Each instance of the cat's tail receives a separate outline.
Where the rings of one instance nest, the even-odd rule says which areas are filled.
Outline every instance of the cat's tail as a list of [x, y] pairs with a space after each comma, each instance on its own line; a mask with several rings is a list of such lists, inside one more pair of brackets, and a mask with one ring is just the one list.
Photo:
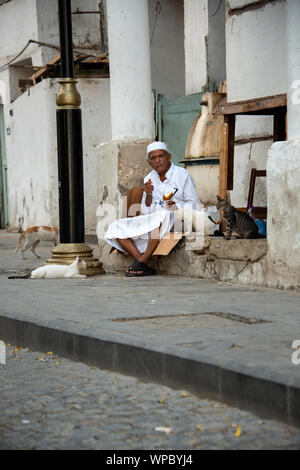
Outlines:
[[22, 240], [24, 236], [24, 232], [19, 236], [17, 246], [13, 254], [16, 254], [19, 249], [20, 249], [21, 243]]

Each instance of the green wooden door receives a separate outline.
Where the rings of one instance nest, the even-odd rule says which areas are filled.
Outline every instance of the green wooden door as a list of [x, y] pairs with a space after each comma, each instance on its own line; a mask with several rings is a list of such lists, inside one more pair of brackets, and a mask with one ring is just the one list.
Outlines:
[[156, 133], [159, 141], [164, 141], [167, 145], [172, 156], [172, 160], [176, 165], [184, 166], [184, 164], [179, 162], [185, 158], [185, 149], [188, 135], [194, 120], [197, 116], [201, 109], [202, 93], [198, 93], [174, 99], [166, 100], [160, 95], [156, 95], [156, 121], [157, 129]]

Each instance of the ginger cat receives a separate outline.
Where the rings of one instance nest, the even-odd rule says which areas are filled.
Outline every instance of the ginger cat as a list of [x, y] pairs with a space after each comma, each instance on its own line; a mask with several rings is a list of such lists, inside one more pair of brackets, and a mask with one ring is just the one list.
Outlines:
[[22, 233], [19, 237], [16, 249], [14, 253], [16, 253], [20, 248], [23, 238], [25, 241], [22, 248], [21, 247], [22, 258], [26, 259], [24, 256], [24, 252], [30, 248], [33, 254], [38, 258], [41, 258], [35, 251], [35, 249], [41, 241], [53, 241], [54, 245], [57, 245], [58, 241], [58, 227], [40, 226], [35, 226], [29, 228]]

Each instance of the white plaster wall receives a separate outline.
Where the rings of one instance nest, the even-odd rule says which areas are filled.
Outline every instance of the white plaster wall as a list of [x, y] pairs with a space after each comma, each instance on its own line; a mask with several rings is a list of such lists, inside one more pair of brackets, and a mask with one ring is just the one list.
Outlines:
[[[10, 222], [11, 226], [18, 226], [18, 218], [24, 217], [24, 228], [33, 225], [48, 224], [52, 225], [57, 223], [57, 197], [53, 187], [54, 183], [51, 178], [54, 174], [48, 161], [53, 163], [53, 156], [56, 150], [56, 143], [54, 130], [55, 118], [55, 100], [49, 99], [49, 81], [44, 81], [36, 87], [31, 90], [30, 97], [25, 93], [15, 101], [11, 107], [13, 114], [10, 118], [9, 125], [11, 129], [11, 135], [6, 137], [7, 151], [8, 177], [8, 191]], [[53, 91], [50, 90], [50, 95], [54, 99]]]
[[[46, 224], [53, 225], [58, 223], [57, 153], [56, 120], [56, 96], [58, 89], [57, 80], [46, 79], [30, 90], [30, 96], [26, 93], [19, 97], [11, 106], [14, 116], [7, 116], [7, 124], [11, 129], [11, 135], [6, 137], [7, 149], [8, 175], [10, 226], [18, 226], [18, 217], [24, 217], [24, 226]], [[82, 96], [83, 150], [85, 201], [85, 224], [87, 229], [95, 230], [96, 226], [97, 190], [97, 144], [109, 140], [111, 136], [109, 115], [110, 111], [109, 80], [103, 79], [79, 79], [78, 84], [78, 90]]]
[[[11, 58], [23, 49], [29, 39], [38, 40], [37, 14], [36, 9], [36, 0], [15, 0], [0, 6], [0, 66], [6, 63]], [[30, 45], [21, 57], [26, 58], [30, 56], [31, 52], [36, 46]]]
[[[56, 0], [15, 0], [0, 6], [0, 66], [6, 64], [22, 50], [30, 39], [51, 44], [58, 47], [59, 42], [58, 6]], [[73, 41], [77, 50], [95, 55], [99, 53], [99, 40], [100, 34], [98, 14], [84, 14], [82, 15], [72, 15]], [[26, 49], [13, 63], [40, 66], [44, 65], [57, 54], [58, 50], [32, 43]], [[18, 87], [18, 78], [27, 78], [32, 75], [33, 70], [10, 67], [9, 71], [10, 77], [6, 84], [10, 90], [10, 100], [17, 98], [21, 93]], [[72, 11], [79, 10], [98, 11], [98, 0], [72, 0]]]
[[273, 136], [273, 116], [258, 116], [260, 115], [253, 116], [241, 115], [236, 117], [236, 121], [235, 138], [237, 140], [245, 139], [253, 137], [258, 137], [260, 138]]
[[[100, 39], [99, 14], [72, 14], [72, 20], [73, 42], [76, 48], [83, 51], [93, 50], [95, 55], [99, 52]], [[56, 0], [36, 0], [37, 4], [38, 38], [39, 41], [46, 42], [59, 46], [58, 3]], [[72, 0], [72, 13], [78, 9], [82, 11], [99, 11], [99, 0]], [[55, 49], [43, 48], [43, 63], [47, 63], [55, 54]]]
[[[5, 65], [19, 53], [26, 45], [29, 39], [38, 40], [37, 14], [36, 9], [36, 0], [15, 0], [0, 6], [0, 67]], [[6, 90], [7, 104], [21, 94], [18, 85], [18, 79], [27, 77], [32, 74], [28, 70], [15, 68], [9, 68], [7, 67], [0, 70], [0, 80], [4, 81]], [[25, 50], [20, 57], [16, 59], [15, 63], [31, 62], [31, 57], [35, 58], [35, 64], [42, 65], [41, 55], [38, 52], [40, 48], [34, 44], [30, 44]]]
[[185, 95], [184, 40], [184, 17], [183, 0], [160, 0], [161, 9], [157, 17], [155, 11], [157, 0], [148, 0], [150, 35], [151, 67], [152, 88], [155, 89], [167, 99], [179, 97]]
[[[285, 93], [287, 88], [286, 55], [286, 6], [284, 0], [268, 4], [263, 8], [252, 11], [247, 11], [242, 14], [227, 17], [226, 26], [226, 49], [228, 102], [268, 96], [276, 94]], [[234, 2], [228, 1], [230, 7], [243, 5], [248, 2]]]
[[[58, 5], [56, 0], [14, 0], [0, 6], [0, 66], [5, 63], [23, 49], [29, 39], [50, 43], [59, 47]], [[73, 41], [76, 47], [89, 50], [94, 49], [96, 53], [99, 48], [99, 15], [94, 14], [72, 15]], [[72, 0], [72, 12], [77, 9], [90, 11], [99, 9], [97, 0]], [[36, 62], [37, 65], [42, 65], [46, 63], [48, 59], [55, 55], [55, 49], [43, 48], [44, 58], [43, 62]], [[22, 59], [30, 57], [39, 46], [31, 44], [22, 55]]]

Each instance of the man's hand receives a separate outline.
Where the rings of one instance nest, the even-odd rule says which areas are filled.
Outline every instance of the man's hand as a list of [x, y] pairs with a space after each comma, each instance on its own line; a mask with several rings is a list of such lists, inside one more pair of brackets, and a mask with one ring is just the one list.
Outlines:
[[146, 200], [145, 202], [147, 207], [151, 206], [152, 202], [152, 193], [154, 188], [152, 184], [151, 179], [150, 179], [144, 184], [143, 189], [146, 194]]
[[166, 201], [166, 205], [167, 209], [172, 210], [172, 211], [177, 210], [177, 206], [175, 202], [171, 200], [172, 201]]
[[150, 179], [144, 184], [143, 188], [144, 192], [148, 195], [151, 195], [152, 197], [152, 193], [154, 188], [152, 184], [151, 179]]

